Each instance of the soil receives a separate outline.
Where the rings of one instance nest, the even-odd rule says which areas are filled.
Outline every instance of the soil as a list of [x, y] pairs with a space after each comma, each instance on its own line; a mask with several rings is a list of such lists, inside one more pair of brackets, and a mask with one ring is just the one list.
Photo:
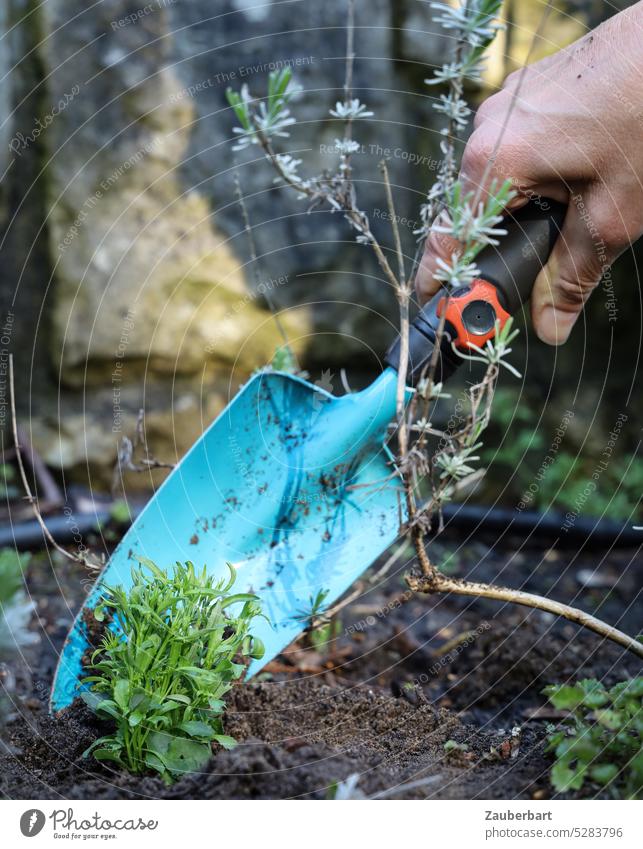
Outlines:
[[[80, 702], [51, 718], [46, 708], [57, 655], [87, 585], [74, 565], [58, 563], [54, 574], [48, 559], [33, 561], [28, 579], [37, 604], [41, 643], [12, 664], [14, 714], [5, 730], [6, 751], [0, 757], [0, 792], [5, 798], [42, 799], [157, 798], [325, 798], [335, 784], [357, 773], [360, 793], [391, 798], [504, 799], [544, 799], [553, 797], [548, 775], [552, 760], [545, 750], [546, 725], [559, 719], [540, 692], [545, 684], [592, 676], [610, 684], [641, 672], [642, 663], [625, 651], [576, 626], [540, 612], [463, 597], [418, 597], [407, 591], [402, 577], [411, 563], [401, 563], [384, 583], [364, 594], [342, 611], [338, 635], [329, 645], [306, 649], [303, 640], [289, 648], [260, 679], [236, 686], [229, 696], [224, 729], [240, 742], [234, 750], [215, 752], [205, 773], [185, 776], [169, 788], [154, 776], [135, 777], [81, 756], [86, 747], [106, 729]], [[503, 538], [501, 548], [492, 540], [441, 539], [430, 547], [434, 558], [454, 574], [474, 580], [494, 580], [552, 596], [596, 614], [632, 634], [640, 631], [641, 606], [635, 604], [640, 585], [640, 551], [585, 552], [530, 548]], [[601, 796], [596, 788], [586, 787], [583, 796]]]

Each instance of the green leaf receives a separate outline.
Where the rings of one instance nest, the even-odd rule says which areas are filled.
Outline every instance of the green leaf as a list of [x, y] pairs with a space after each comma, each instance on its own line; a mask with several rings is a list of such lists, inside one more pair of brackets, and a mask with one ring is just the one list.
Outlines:
[[104, 696], [92, 691], [85, 690], [80, 693], [80, 697], [85, 704], [93, 711], [96, 712], [100, 704], [105, 700], [105, 696]]
[[457, 751], [461, 751], [466, 752], [468, 749], [468, 745], [461, 743], [451, 739], [444, 743], [444, 748], [443, 746], [445, 752]]
[[113, 693], [114, 695], [114, 700], [124, 713], [128, 709], [130, 694], [130, 688], [129, 681], [125, 679], [118, 679], [115, 684]]
[[137, 652], [135, 659], [135, 666], [138, 672], [144, 673], [148, 670], [154, 659], [154, 654], [148, 650], [142, 649]]
[[89, 756], [96, 748], [104, 747], [109, 749], [112, 751], [119, 751], [122, 747], [121, 743], [113, 737], [106, 736], [97, 739], [83, 752], [82, 757], [85, 758]]
[[113, 761], [122, 764], [122, 760], [119, 753], [114, 750], [105, 748], [102, 748], [93, 750], [93, 755], [96, 760], [103, 761]]
[[615, 764], [598, 764], [590, 768], [589, 774], [591, 778], [599, 784], [606, 785], [613, 781], [619, 773], [619, 767]]
[[599, 724], [613, 731], [619, 731], [623, 725], [623, 718], [619, 712], [608, 709], [600, 710], [595, 711], [595, 716]]
[[587, 679], [580, 682], [578, 686], [582, 689], [585, 694], [583, 704], [590, 708], [598, 708], [603, 706], [609, 702], [609, 696], [603, 685], [595, 679]]
[[237, 745], [237, 741], [230, 736], [217, 734], [212, 739], [216, 742], [220, 744], [223, 748], [229, 750], [233, 748]]
[[549, 698], [554, 707], [560, 710], [574, 710], [583, 704], [585, 694], [580, 686], [559, 685], [545, 687], [543, 691]]
[[166, 697], [168, 701], [173, 701], [171, 702], [187, 705], [191, 705], [191, 700], [189, 696], [182, 694], [171, 694]]
[[144, 763], [150, 768], [158, 772], [162, 775], [166, 774], [167, 772], [165, 765], [161, 759], [155, 753], [151, 752], [146, 752], [144, 759]]
[[181, 737], [175, 737], [163, 732], [153, 732], [148, 739], [149, 748], [157, 755], [170, 772], [178, 774], [198, 770], [204, 767], [211, 756], [211, 748], [209, 743], [203, 743]]
[[570, 790], [580, 790], [583, 784], [585, 772], [585, 768], [577, 769], [571, 769], [566, 763], [558, 762], [553, 767], [551, 771], [551, 778], [554, 788], [559, 792], [567, 792]]
[[637, 677], [630, 680], [614, 686], [610, 691], [610, 695], [614, 697], [616, 696], [631, 697], [637, 699], [643, 699], [643, 677]]
[[103, 699], [96, 706], [95, 711], [98, 715], [105, 714], [119, 721], [122, 717], [122, 713], [116, 703], [109, 699]]
[[239, 594], [232, 595], [226, 598], [221, 604], [221, 609], [225, 609], [231, 605], [241, 602], [252, 601], [257, 601], [257, 596], [253, 594], [247, 593], [237, 593]]
[[570, 760], [577, 759], [587, 763], [591, 761], [600, 754], [601, 748], [599, 744], [592, 739], [591, 735], [586, 733], [579, 736], [569, 737], [563, 740], [556, 748], [556, 753], [559, 758]]
[[213, 735], [213, 728], [205, 722], [197, 720], [189, 720], [181, 723], [178, 728], [186, 732], [191, 737], [203, 737], [211, 739]]
[[131, 694], [129, 705], [129, 710], [136, 711], [146, 712], [149, 708], [151, 704], [151, 699], [144, 690], [138, 689]]
[[249, 653], [250, 657], [258, 660], [264, 657], [265, 651], [265, 646], [263, 642], [259, 638], [252, 636], [252, 647]]
[[136, 710], [130, 713], [128, 717], [128, 723], [130, 727], [135, 727], [139, 725], [145, 718], [145, 712]]
[[153, 561], [148, 558], [144, 556], [138, 556], [135, 558], [157, 578], [163, 582], [167, 581], [167, 576]]

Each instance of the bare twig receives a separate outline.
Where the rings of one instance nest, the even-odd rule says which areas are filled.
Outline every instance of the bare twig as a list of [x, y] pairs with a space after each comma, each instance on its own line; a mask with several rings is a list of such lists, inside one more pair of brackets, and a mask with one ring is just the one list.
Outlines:
[[352, 183], [350, 190], [346, 191], [347, 182], [342, 175], [305, 181], [293, 177], [285, 171], [269, 140], [257, 121], [256, 116], [252, 115], [253, 128], [259, 142], [268, 160], [283, 182], [314, 203], [327, 202], [333, 210], [343, 212], [346, 219], [358, 233], [366, 244], [370, 245], [387, 280], [395, 291], [398, 281], [379, 243], [371, 230], [369, 220], [365, 213], [356, 206]]
[[[259, 289], [261, 282], [261, 275], [255, 240], [250, 219], [237, 170], [234, 170], [234, 176], [235, 190], [241, 211], [253, 269], [256, 284]], [[269, 306], [274, 321], [278, 331], [285, 345], [296, 359], [291, 347], [286, 333], [280, 318], [273, 299], [268, 287], [266, 285], [264, 294]]]
[[[354, 39], [355, 5], [354, 0], [348, 0], [346, 54], [345, 65], [344, 104], [349, 107], [352, 97], [353, 69], [354, 65]], [[347, 190], [351, 192], [351, 155], [349, 150], [342, 154], [342, 161], [341, 170], [347, 184]], [[344, 125], [344, 141], [349, 144], [352, 139], [352, 125], [353, 121], [352, 114], [348, 113]]]
[[[175, 468], [175, 464], [157, 460], [151, 453], [148, 446], [144, 430], [144, 409], [139, 409], [133, 442], [127, 435], [122, 437], [118, 446], [117, 457], [113, 472], [112, 485], [112, 493], [115, 493], [123, 482], [122, 474], [123, 470], [139, 473], [156, 469], [165, 469], [170, 470]], [[143, 455], [138, 463], [135, 459], [135, 455], [140, 447]]]
[[409, 531], [417, 552], [424, 574], [431, 575], [434, 570], [424, 547], [422, 531], [417, 522], [417, 515], [413, 467], [409, 460], [409, 421], [405, 415], [407, 377], [409, 353], [410, 317], [409, 308], [412, 288], [405, 280], [402, 251], [394, 204], [386, 162], [382, 160], [380, 167], [384, 181], [388, 207], [397, 249], [400, 274], [395, 289], [399, 304], [400, 324], [400, 350], [396, 394], [396, 416], [398, 428], [398, 463], [401, 473], [407, 512]]
[[[509, 601], [555, 613], [587, 627], [643, 656], [643, 647], [634, 640], [594, 617], [560, 603], [519, 591], [449, 578], [438, 571], [428, 556], [423, 540], [437, 510], [442, 528], [442, 506], [456, 491], [482, 474], [482, 470], [474, 471], [468, 464], [480, 458], [472, 456], [481, 434], [488, 425], [503, 350], [490, 351], [491, 356], [474, 357], [488, 363], [484, 377], [466, 391], [467, 414], [441, 432], [430, 426], [430, 416], [440, 394], [436, 390], [435, 381], [445, 326], [446, 310], [442, 310], [431, 360], [421, 381], [423, 388], [406, 404], [410, 322], [409, 308], [411, 295], [425, 236], [436, 215], [444, 210], [457, 175], [456, 146], [459, 124], [458, 109], [447, 110], [449, 115], [442, 144], [443, 158], [435, 185], [431, 189], [423, 208], [423, 226], [409, 278], [405, 279], [404, 260], [391, 187], [386, 162], [381, 164], [397, 259], [398, 275], [394, 272], [384, 251], [372, 232], [367, 215], [359, 208], [352, 180], [350, 162], [353, 117], [352, 100], [354, 50], [354, 0], [348, 0], [348, 11], [344, 97], [345, 114], [344, 139], [337, 171], [309, 179], [302, 179], [287, 165], [288, 160], [276, 153], [257, 113], [252, 108], [244, 125], [251, 125], [257, 141], [281, 180], [311, 202], [311, 208], [322, 202], [327, 203], [332, 211], [341, 212], [358, 235], [358, 241], [371, 247], [388, 283], [396, 294], [400, 310], [400, 362], [396, 392], [396, 428], [398, 443], [398, 466], [406, 509], [406, 522], [403, 529], [412, 540], [422, 574], [409, 576], [409, 586], [420, 593], [451, 592]], [[462, 30], [457, 36], [453, 67], [460, 69], [449, 78], [449, 95], [453, 102], [462, 100], [467, 69], [461, 59], [469, 36]], [[415, 498], [422, 477], [429, 477], [433, 496], [419, 507]], [[332, 614], [355, 598], [364, 590], [361, 584], [345, 599], [328, 612]], [[484, 246], [483, 238], [470, 236], [468, 242], [463, 241], [463, 251]], [[439, 436], [440, 444], [432, 456], [427, 441], [429, 435]], [[417, 421], [418, 405], [421, 401], [423, 417]], [[473, 7], [465, 1], [463, 8], [466, 15]], [[546, 19], [545, 15], [534, 38], [538, 37]], [[498, 141], [499, 145], [508, 120], [508, 116]], [[400, 520], [402, 524], [402, 503], [400, 498]], [[547, 12], [552, 4], [547, 0]], [[466, 277], [466, 265], [461, 272]]]
[[97, 564], [93, 562], [86, 557], [69, 552], [56, 541], [45, 524], [39, 509], [37, 499], [32, 492], [28, 480], [21, 452], [16, 410], [13, 362], [13, 355], [9, 354], [9, 381], [12, 427], [15, 449], [15, 453], [21, 479], [26, 495], [26, 499], [29, 504], [46, 540], [63, 556], [86, 567], [95, 568]]
[[[404, 257], [395, 206], [392, 192], [387, 164], [385, 160], [380, 161], [380, 167], [383, 177], [386, 195], [387, 203], [398, 261], [398, 274], [401, 285], [405, 279]], [[411, 290], [411, 286], [407, 284], [405, 288], [409, 290], [409, 297]]]
[[17, 429], [18, 435], [18, 442], [23, 447], [26, 461], [30, 465], [39, 489], [43, 495], [43, 503], [47, 510], [61, 506], [63, 502], [63, 499], [59, 488], [53, 476], [21, 427], [19, 425]]

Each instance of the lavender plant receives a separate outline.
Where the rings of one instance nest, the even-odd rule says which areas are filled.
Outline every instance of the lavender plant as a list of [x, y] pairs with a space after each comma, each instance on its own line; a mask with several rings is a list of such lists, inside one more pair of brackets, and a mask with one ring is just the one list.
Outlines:
[[[265, 96], [254, 97], [246, 85], [238, 93], [229, 88], [226, 95], [240, 125], [234, 128], [236, 151], [257, 144], [275, 172], [275, 181], [295, 191], [297, 197], [315, 207], [322, 205], [343, 215], [355, 234], [356, 241], [371, 248], [398, 301], [400, 316], [400, 346], [395, 431], [398, 440], [397, 467], [403, 482], [407, 519], [403, 530], [409, 534], [417, 552], [422, 574], [408, 577], [410, 587], [421, 592], [450, 591], [506, 599], [554, 611], [614, 639], [641, 655], [643, 649], [636, 641], [577, 610], [524, 593], [449, 579], [430, 562], [423, 540], [436, 518], [441, 522], [441, 508], [473, 477], [484, 473], [479, 467], [481, 438], [490, 420], [495, 387], [501, 368], [518, 377], [519, 373], [507, 359], [517, 332], [509, 320], [483, 348], [472, 346], [469, 354], [454, 353], [487, 366], [481, 380], [466, 390], [466, 414], [458, 418], [458, 426], [440, 432], [431, 424], [436, 402], [445, 395], [434, 381], [435, 358], [420, 381], [409, 405], [405, 405], [409, 338], [409, 310], [418, 264], [428, 235], [449, 236], [460, 246], [448, 260], [440, 262], [436, 277], [443, 285], [446, 297], [455, 288], [468, 284], [479, 275], [475, 260], [484, 247], [497, 244], [506, 232], [501, 226], [503, 211], [516, 194], [510, 181], [491, 183], [485, 192], [466, 192], [458, 178], [456, 147], [459, 134], [466, 129], [472, 112], [463, 95], [466, 80], [481, 82], [486, 50], [502, 27], [497, 19], [503, 0], [463, 0], [457, 5], [436, 2], [431, 4], [437, 22], [454, 37], [453, 57], [425, 81], [430, 86], [446, 86], [432, 105], [444, 120], [440, 145], [442, 157], [436, 180], [429, 188], [420, 211], [421, 227], [416, 231], [417, 243], [410, 273], [406, 274], [405, 261], [386, 161], [380, 163], [396, 258], [393, 263], [373, 232], [366, 212], [361, 208], [352, 176], [352, 155], [362, 147], [355, 134], [360, 122], [374, 114], [352, 91], [355, 1], [348, 0], [346, 67], [343, 94], [329, 114], [343, 123], [343, 133], [335, 141], [335, 168], [320, 174], [302, 173], [303, 161], [280, 149], [296, 119], [290, 108], [298, 88], [288, 67], [269, 74]], [[421, 505], [419, 496], [428, 487], [431, 495]], [[438, 450], [432, 449], [431, 435], [439, 437]]]
[[[265, 98], [254, 98], [245, 84], [238, 93], [230, 88], [226, 94], [240, 125], [233, 129], [237, 138], [235, 150], [258, 144], [276, 173], [276, 180], [295, 190], [299, 197], [315, 204], [326, 203], [331, 210], [342, 213], [355, 232], [357, 242], [370, 246], [396, 295], [400, 306], [403, 350], [408, 345], [409, 302], [413, 291], [419, 249], [430, 232], [450, 235], [462, 246], [449, 262], [442, 262], [438, 276], [448, 290], [471, 282], [478, 274], [474, 258], [488, 244], [496, 245], [505, 231], [500, 226], [502, 211], [513, 196], [510, 181], [492, 188], [484, 200], [474, 198], [473, 193], [464, 193], [456, 175], [455, 141], [457, 132], [465, 129], [470, 111], [463, 98], [464, 79], [480, 80], [485, 49], [501, 26], [495, 20], [502, 0], [474, 0], [455, 8], [439, 3], [432, 4], [444, 29], [458, 31], [454, 59], [438, 70], [428, 84], [447, 84], [448, 94], [441, 94], [433, 105], [435, 110], [446, 117], [441, 146], [443, 158], [438, 177], [421, 209], [423, 225], [418, 234], [418, 252], [409, 278], [404, 271], [404, 258], [393, 209], [390, 217], [394, 228], [398, 269], [394, 271], [386, 252], [373, 233], [368, 217], [359, 205], [352, 177], [351, 157], [362, 146], [354, 136], [355, 124], [375, 114], [352, 93], [353, 36], [354, 2], [349, 0], [347, 63], [343, 99], [336, 102], [329, 115], [343, 122], [343, 134], [335, 140], [336, 163], [334, 172], [305, 176], [300, 173], [301, 160], [277, 149], [276, 144], [289, 137], [289, 129], [296, 120], [291, 112], [292, 98], [299, 90], [288, 67], [269, 73]], [[467, 425], [467, 434], [441, 434], [448, 445], [433, 460], [425, 458], [427, 432], [418, 432], [418, 423], [428, 420], [425, 415], [418, 419], [418, 404], [412, 404], [408, 415], [404, 414], [405, 364], [399, 373], [398, 416], [399, 466], [405, 478], [410, 520], [426, 525], [434, 509], [442, 506], [455, 492], [454, 484], [476, 471], [472, 464], [480, 459], [471, 451], [470, 430], [480, 436], [489, 416], [485, 413]], [[491, 403], [499, 363], [516, 373], [503, 358], [508, 350], [495, 347], [507, 341], [507, 334], [482, 352], [474, 351], [472, 357], [486, 361], [490, 372], [484, 381], [486, 403]], [[428, 471], [434, 483], [431, 503], [422, 511], [416, 507], [416, 494]], [[385, 162], [381, 164], [389, 206], [394, 206]], [[409, 434], [418, 434], [417, 445], [411, 450]], [[400, 361], [407, 362], [403, 351]], [[475, 407], [474, 391], [471, 406]]]

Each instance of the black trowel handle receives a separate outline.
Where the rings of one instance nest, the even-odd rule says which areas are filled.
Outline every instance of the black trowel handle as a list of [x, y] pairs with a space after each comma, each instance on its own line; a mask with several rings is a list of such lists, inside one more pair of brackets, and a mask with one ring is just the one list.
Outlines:
[[[507, 232], [498, 246], [488, 246], [478, 256], [476, 262], [481, 275], [472, 284], [452, 290], [447, 300], [444, 292], [439, 292], [420, 311], [410, 327], [408, 377], [407, 382], [413, 386], [426, 371], [432, 357], [437, 332], [444, 312], [445, 316], [445, 332], [440, 348], [435, 382], [446, 380], [463, 361], [452, 349], [471, 352], [471, 345], [482, 346], [495, 335], [496, 319], [502, 324], [528, 300], [536, 278], [545, 264], [562, 227], [566, 211], [566, 205], [544, 198], [537, 198], [514, 213], [507, 213], [503, 225]], [[399, 365], [400, 342], [399, 338], [387, 352], [386, 363], [397, 369]]]
[[562, 227], [567, 209], [566, 205], [544, 198], [530, 202], [515, 213], [506, 217], [503, 226], [507, 231], [506, 236], [500, 237], [500, 244], [496, 247], [488, 247], [478, 255], [477, 264], [483, 279], [493, 283], [498, 290], [501, 304], [510, 315], [514, 315], [529, 298], [536, 278], [547, 261]]

